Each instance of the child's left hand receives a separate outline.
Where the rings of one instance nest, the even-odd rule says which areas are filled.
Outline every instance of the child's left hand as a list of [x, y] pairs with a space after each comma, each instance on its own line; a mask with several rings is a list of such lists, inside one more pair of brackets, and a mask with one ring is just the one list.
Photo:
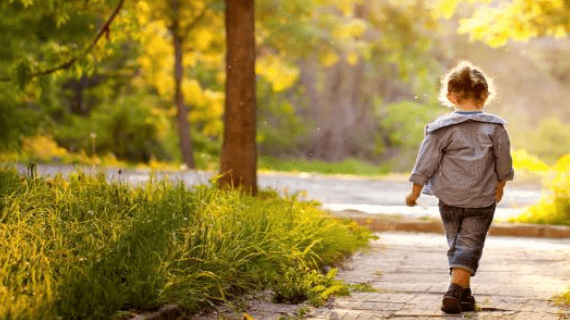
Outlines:
[[497, 203], [498, 203], [502, 200], [504, 189], [506, 182], [507, 181], [499, 181], [496, 187], [495, 192], [495, 198]]

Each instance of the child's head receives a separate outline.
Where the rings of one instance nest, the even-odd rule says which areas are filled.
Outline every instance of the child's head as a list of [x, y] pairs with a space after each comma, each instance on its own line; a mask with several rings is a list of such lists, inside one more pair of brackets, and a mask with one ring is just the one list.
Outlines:
[[485, 103], [491, 100], [490, 97], [493, 90], [491, 90], [492, 84], [479, 68], [466, 61], [463, 61], [454, 68], [449, 71], [442, 80], [442, 87], [440, 93], [440, 99], [446, 106], [453, 107], [471, 106], [475, 109], [483, 109]]

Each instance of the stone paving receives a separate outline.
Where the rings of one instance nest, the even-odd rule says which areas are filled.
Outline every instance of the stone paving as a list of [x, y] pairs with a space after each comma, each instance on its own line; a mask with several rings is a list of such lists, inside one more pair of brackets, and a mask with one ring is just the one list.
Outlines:
[[478, 274], [472, 280], [472, 289], [481, 309], [479, 313], [466, 313], [459, 315], [447, 315], [439, 311], [442, 293], [447, 289], [449, 278], [446, 256], [447, 245], [442, 234], [388, 233], [379, 233], [380, 240], [373, 242], [371, 251], [355, 255], [343, 270], [339, 272], [338, 277], [350, 283], [367, 283], [379, 291], [374, 293], [354, 293], [349, 297], [338, 297], [329, 302], [327, 306], [312, 310], [309, 315], [310, 319], [362, 320], [375, 319], [432, 319], [436, 318], [453, 319], [570, 319], [570, 309], [555, 305], [553, 296], [567, 290], [570, 285], [570, 240], [502, 237], [488, 236]]

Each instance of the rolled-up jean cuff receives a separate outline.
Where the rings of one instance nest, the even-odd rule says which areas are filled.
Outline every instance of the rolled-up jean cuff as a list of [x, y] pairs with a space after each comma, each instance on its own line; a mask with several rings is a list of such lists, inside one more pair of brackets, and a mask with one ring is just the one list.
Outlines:
[[468, 266], [462, 265], [450, 265], [450, 275], [453, 269], [460, 269], [471, 272], [471, 276], [474, 276], [476, 274], [476, 270]]

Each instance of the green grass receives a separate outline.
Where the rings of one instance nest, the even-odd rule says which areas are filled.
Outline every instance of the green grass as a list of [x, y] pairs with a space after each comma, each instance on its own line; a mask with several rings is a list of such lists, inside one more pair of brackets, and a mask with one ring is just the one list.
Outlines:
[[300, 296], [316, 304], [320, 303], [331, 294], [343, 292], [343, 284], [333, 280], [334, 271], [326, 276], [315, 272], [323, 265], [331, 265], [366, 245], [372, 236], [368, 230], [332, 219], [309, 203], [298, 202], [291, 198], [279, 199], [274, 192], [263, 192], [255, 199], [238, 192], [222, 192], [214, 188], [199, 187], [189, 190], [184, 185], [153, 181], [147, 185], [135, 187], [119, 183], [107, 183], [104, 176], [90, 177], [78, 172], [65, 179], [59, 176], [53, 178], [23, 177], [9, 169], [0, 169], [0, 319], [116, 319], [125, 314], [155, 309], [170, 302], [180, 305], [189, 313], [195, 313], [256, 290], [270, 289], [283, 301], [296, 301]]
[[357, 292], [370, 293], [375, 293], [380, 291], [371, 285], [367, 283], [357, 283], [355, 284], [351, 284], [350, 287], [351, 291]]
[[342, 162], [330, 163], [318, 160], [313, 161], [297, 159], [281, 159], [269, 157], [262, 157], [258, 159], [259, 162], [258, 167], [262, 170], [289, 172], [301, 172], [325, 174], [341, 174], [350, 175], [371, 176], [375, 176], [387, 174], [389, 171], [389, 166], [376, 166], [363, 161], [351, 158], [343, 161]]

